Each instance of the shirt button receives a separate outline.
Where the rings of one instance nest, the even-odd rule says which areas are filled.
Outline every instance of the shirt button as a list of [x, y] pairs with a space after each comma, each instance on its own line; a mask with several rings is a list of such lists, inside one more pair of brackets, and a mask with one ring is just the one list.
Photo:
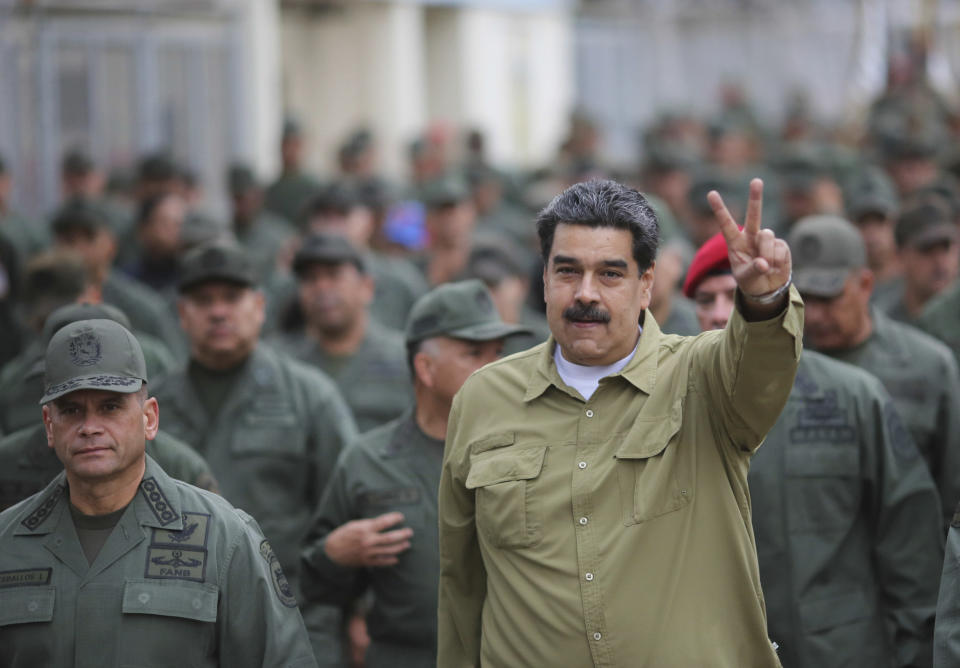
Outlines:
[[593, 639], [599, 641], [602, 637], [601, 633], [597, 632], [596, 631], [593, 635]]
[[28, 611], [31, 612], [35, 612], [39, 609], [39, 605], [37, 601], [30, 601], [27, 606]]
[[588, 519], [585, 517], [581, 517], [579, 520], [579, 524], [581, 525], [585, 525], [588, 523]]
[[589, 572], [585, 574], [585, 579], [588, 581], [593, 581], [594, 577], [594, 574]]
[[582, 461], [578, 463], [578, 467], [581, 469], [585, 469], [587, 467], [587, 463], [584, 461]]
[[589, 409], [587, 409], [585, 415], [586, 413], [586, 417], [591, 418], [594, 416], [594, 411]]

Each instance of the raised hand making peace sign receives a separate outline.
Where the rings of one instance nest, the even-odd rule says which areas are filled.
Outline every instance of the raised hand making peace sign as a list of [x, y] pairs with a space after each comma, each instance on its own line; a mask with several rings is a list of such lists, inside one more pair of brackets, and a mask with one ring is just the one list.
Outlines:
[[777, 238], [770, 229], [761, 229], [763, 182], [756, 178], [751, 181], [747, 211], [743, 228], [739, 228], [723, 202], [722, 198], [715, 190], [708, 193], [708, 201], [717, 219], [726, 242], [732, 273], [743, 296], [750, 315], [759, 316], [776, 313], [783, 308], [786, 300], [786, 289], [790, 280], [792, 267], [790, 250], [785, 241]]

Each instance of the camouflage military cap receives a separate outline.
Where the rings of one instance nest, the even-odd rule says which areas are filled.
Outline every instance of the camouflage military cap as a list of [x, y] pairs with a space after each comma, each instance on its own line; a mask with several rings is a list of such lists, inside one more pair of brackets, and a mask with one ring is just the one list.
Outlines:
[[898, 197], [893, 183], [883, 171], [875, 167], [869, 167], [859, 171], [845, 184], [844, 193], [847, 215], [851, 221], [857, 221], [864, 216], [870, 214], [879, 214], [885, 217], [890, 217], [894, 215], [898, 207]]
[[314, 233], [306, 237], [294, 258], [292, 267], [295, 274], [300, 277], [305, 269], [312, 264], [334, 264], [351, 263], [362, 273], [366, 273], [366, 266], [362, 255], [359, 250], [341, 235], [324, 233]]
[[922, 250], [944, 242], [956, 242], [958, 237], [958, 229], [951, 219], [951, 211], [943, 201], [932, 199], [926, 199], [910, 206], [903, 211], [898, 218], [894, 230], [895, 240], [899, 248], [910, 248]]
[[823, 298], [833, 298], [842, 293], [847, 279], [851, 272], [866, 265], [866, 251], [860, 233], [850, 222], [838, 216], [828, 215], [816, 215], [803, 218], [796, 222], [787, 236], [787, 241], [791, 251], [793, 266], [793, 281], [800, 293]]
[[41, 339], [48, 344], [54, 334], [63, 327], [73, 322], [84, 320], [91, 320], [98, 319], [111, 320], [120, 324], [127, 329], [131, 329], [131, 324], [128, 317], [117, 307], [107, 304], [74, 303], [63, 306], [53, 311], [45, 320]]
[[256, 286], [257, 276], [253, 262], [245, 251], [237, 245], [225, 243], [213, 243], [196, 248], [187, 253], [182, 260], [178, 285], [179, 292], [183, 293], [200, 284], [213, 281], [223, 281], [248, 286]]
[[40, 401], [41, 405], [74, 391], [85, 389], [105, 390], [122, 393], [138, 392], [147, 380], [146, 366], [140, 345], [135, 337], [125, 328], [115, 321], [102, 319], [78, 321], [65, 326], [55, 333], [48, 344], [45, 357], [44, 394]]
[[464, 178], [456, 174], [446, 174], [424, 184], [421, 194], [421, 201], [429, 208], [438, 208], [459, 203], [466, 200], [470, 197], [470, 189]]
[[528, 329], [503, 322], [486, 287], [478, 280], [467, 280], [438, 286], [419, 299], [413, 306], [408, 317], [404, 336], [408, 344], [439, 336], [475, 341], [488, 341], [515, 335], [531, 333]]

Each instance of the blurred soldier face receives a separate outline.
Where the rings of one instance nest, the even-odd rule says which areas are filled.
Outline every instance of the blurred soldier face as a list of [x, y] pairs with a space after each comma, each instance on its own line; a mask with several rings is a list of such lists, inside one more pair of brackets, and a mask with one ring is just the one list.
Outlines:
[[303, 138], [298, 135], [292, 135], [282, 140], [281, 145], [281, 158], [282, 164], [285, 169], [298, 169], [302, 163], [305, 146]]
[[703, 280], [694, 292], [695, 311], [701, 330], [706, 331], [725, 328], [735, 306], [736, 279], [730, 273], [710, 276]]
[[937, 163], [927, 158], [921, 157], [913, 157], [892, 161], [886, 164], [887, 171], [894, 183], [901, 196], [907, 195], [934, 181], [938, 177], [939, 169]]
[[462, 202], [428, 208], [425, 219], [425, 226], [432, 246], [447, 247], [459, 247], [469, 244], [474, 229], [476, 217], [476, 211], [471, 201]]
[[158, 425], [158, 406], [155, 398], [146, 399], [146, 392], [128, 394], [98, 390], [76, 390], [43, 406], [42, 413], [48, 444], [54, 450], [66, 469], [69, 479], [93, 483], [100, 483], [135, 475], [142, 475], [144, 462], [145, 440], [155, 438]]
[[253, 219], [260, 210], [262, 203], [262, 191], [258, 188], [249, 188], [241, 192], [234, 193], [231, 197], [235, 222], [242, 223], [251, 223]]
[[804, 337], [814, 348], [825, 351], [846, 349], [858, 344], [867, 338], [871, 330], [871, 323], [869, 313], [869, 302], [873, 286], [873, 275], [868, 269], [862, 269], [851, 273], [846, 282], [842, 293], [835, 298], [824, 298], [806, 294], [802, 295], [805, 304], [804, 327]]
[[351, 330], [366, 312], [373, 298], [374, 292], [374, 285], [371, 277], [360, 272], [351, 261], [336, 264], [314, 263], [306, 267], [298, 278], [298, 286], [300, 303], [310, 327], [317, 330], [325, 336], [334, 338]]
[[518, 323], [529, 293], [529, 281], [525, 277], [515, 276], [505, 276], [494, 286], [487, 285], [501, 319], [509, 323]]
[[605, 227], [592, 227], [562, 223], [557, 226], [544, 275], [546, 309], [549, 326], [566, 360], [583, 365], [609, 365], [625, 357], [634, 349], [639, 335], [638, 324], [640, 315], [650, 304], [655, 262], [642, 275], [632, 253], [632, 236], [629, 230]]
[[418, 380], [443, 402], [450, 403], [457, 392], [471, 374], [485, 365], [498, 359], [503, 353], [503, 339], [475, 342], [445, 337], [437, 337], [424, 341], [415, 361], [415, 366]]
[[203, 365], [213, 369], [228, 369], [244, 361], [254, 351], [264, 320], [264, 298], [262, 293], [249, 287], [226, 281], [210, 281], [195, 286], [182, 295], [178, 303], [178, 310], [181, 326], [190, 340], [192, 356]]
[[170, 257], [176, 255], [180, 249], [180, 236], [186, 213], [185, 201], [179, 195], [169, 195], [164, 198], [152, 212], [148, 219], [140, 223], [139, 234], [141, 243], [146, 253], [153, 257]]
[[868, 263], [871, 269], [876, 271], [885, 267], [895, 256], [897, 251], [894, 233], [894, 222], [889, 218], [879, 213], [869, 213], [857, 219], [855, 223], [864, 241], [867, 253]]
[[944, 240], [939, 242], [919, 247], [908, 247], [903, 249], [900, 254], [907, 289], [923, 302], [943, 291], [957, 278], [960, 261], [960, 245], [954, 240]]
[[66, 250], [81, 257], [88, 269], [96, 277], [98, 282], [105, 279], [116, 252], [116, 244], [114, 236], [106, 227], [101, 226], [95, 230], [76, 229], [67, 231], [56, 235], [55, 244], [58, 249]]

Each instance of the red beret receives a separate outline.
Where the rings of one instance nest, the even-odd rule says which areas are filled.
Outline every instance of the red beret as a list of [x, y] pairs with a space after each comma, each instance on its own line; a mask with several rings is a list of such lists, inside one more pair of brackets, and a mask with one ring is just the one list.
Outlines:
[[683, 294], [689, 298], [693, 298], [695, 292], [700, 283], [709, 275], [716, 272], [730, 269], [727, 245], [722, 233], [717, 233], [700, 247], [693, 258], [683, 285]]

